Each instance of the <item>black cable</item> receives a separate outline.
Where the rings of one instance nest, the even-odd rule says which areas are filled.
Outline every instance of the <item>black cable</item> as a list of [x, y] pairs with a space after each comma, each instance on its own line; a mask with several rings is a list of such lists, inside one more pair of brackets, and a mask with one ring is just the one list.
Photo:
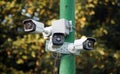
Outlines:
[[[53, 70], [53, 74], [59, 74], [59, 69], [61, 57], [61, 53], [52, 53], [52, 57], [54, 58], [54, 63]], [[57, 67], [57, 71], [55, 70]]]

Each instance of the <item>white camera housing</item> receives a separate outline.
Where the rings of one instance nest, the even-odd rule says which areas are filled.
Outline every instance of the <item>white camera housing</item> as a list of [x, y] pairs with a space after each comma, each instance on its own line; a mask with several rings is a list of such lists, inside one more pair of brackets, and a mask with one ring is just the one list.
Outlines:
[[74, 41], [74, 48], [77, 50], [84, 49], [83, 46], [83, 42], [84, 42], [88, 39], [86, 38], [80, 38], [82, 39], [78, 39]]
[[[77, 56], [80, 52], [80, 50], [84, 50], [82, 49], [87, 50], [92, 50], [94, 48], [94, 44], [96, 40], [94, 38], [88, 37], [83, 37], [85, 38], [78, 39], [73, 42], [75, 43], [70, 43], [68, 46], [68, 51], [74, 54], [77, 54]], [[78, 54], [78, 52], [79, 52], [79, 53]]]
[[63, 45], [65, 38], [65, 36], [69, 35], [70, 31], [71, 33], [72, 27], [72, 23], [69, 21], [65, 19], [62, 19], [54, 21], [52, 23], [52, 41], [53, 45], [58, 45], [56, 46]]
[[23, 21], [24, 27], [25, 32], [31, 32], [38, 33], [42, 33], [44, 30], [44, 24], [40, 22], [30, 19], [27, 19]]
[[45, 28], [43, 23], [41, 22], [36, 21], [32, 19], [27, 19], [23, 21], [24, 27], [24, 31], [26, 32], [39, 33], [43, 33], [44, 37], [45, 38], [49, 37], [51, 35], [52, 31], [52, 27], [47, 27]]
[[52, 29], [52, 34], [49, 39], [49, 40], [46, 41], [46, 51], [49, 51], [59, 53], [69, 54], [71, 53], [67, 50], [69, 42], [64, 42], [66, 36], [69, 35], [70, 32], [72, 32], [72, 22], [65, 19], [59, 19], [61, 20], [57, 20], [52, 22], [52, 27], [51, 25]]
[[67, 35], [71, 32], [72, 28], [72, 23], [69, 21], [65, 19], [62, 19], [54, 21], [52, 23], [52, 33], [61, 33], [65, 35]]

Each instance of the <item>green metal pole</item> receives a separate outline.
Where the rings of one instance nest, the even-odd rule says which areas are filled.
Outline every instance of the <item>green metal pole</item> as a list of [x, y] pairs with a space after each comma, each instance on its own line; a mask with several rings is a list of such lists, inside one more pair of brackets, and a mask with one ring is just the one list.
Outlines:
[[[72, 23], [73, 27], [74, 27], [75, 19], [75, 0], [60, 0], [60, 18], [64, 18], [70, 21], [71, 19]], [[59, 74], [75, 74], [75, 66], [76, 68], [75, 63], [75, 56], [71, 54], [67, 55], [69, 54], [62, 54], [61, 60], [60, 63], [60, 67]], [[74, 33], [75, 35], [74, 30], [72, 30], [72, 32], [68, 35], [70, 36], [67, 36], [65, 41], [68, 42], [69, 42], [73, 43], [75, 38], [75, 37]]]

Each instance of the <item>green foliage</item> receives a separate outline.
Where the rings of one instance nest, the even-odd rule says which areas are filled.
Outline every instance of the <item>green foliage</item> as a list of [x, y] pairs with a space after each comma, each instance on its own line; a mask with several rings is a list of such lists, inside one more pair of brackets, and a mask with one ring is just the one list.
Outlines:
[[[42, 36], [41, 34], [31, 34], [25, 33], [24, 34], [22, 21], [28, 18], [29, 18], [43, 22], [47, 25], [44, 26], [48, 26], [51, 25], [51, 21], [59, 18], [59, 1], [57, 0], [6, 0], [0, 0], [0, 74], [31, 74], [35, 73], [36, 74], [52, 74], [54, 64], [53, 66], [54, 59], [51, 57], [50, 53], [46, 53], [45, 50], [45, 41]], [[77, 56], [76, 59], [77, 69], [76, 67], [77, 73], [75, 74], [100, 74], [104, 73], [109, 74], [119, 74], [120, 68], [120, 41], [119, 43], [120, 37], [120, 21], [119, 23], [120, 17], [120, 5], [119, 0], [76, 0], [76, 12], [75, 10], [76, 30], [78, 31], [76, 34], [76, 38], [80, 38], [83, 35], [95, 37], [97, 40], [95, 48], [95, 50], [91, 51], [81, 51], [81, 52], [80, 56]]]
[[[78, 29], [76, 30], [79, 30], [81, 35], [92, 36], [96, 37], [99, 41], [104, 43], [108, 48], [112, 48], [118, 50], [119, 50], [120, 46], [120, 43], [117, 41], [120, 40], [120, 32], [119, 34], [120, 30], [119, 26], [120, 22], [119, 24], [120, 16], [119, 18], [120, 14], [120, 9], [119, 2], [116, 0], [93, 0], [95, 1], [90, 0], [86, 0], [84, 1], [80, 1], [80, 2], [77, 6], [76, 8], [79, 8], [79, 10], [76, 10], [76, 15], [77, 13], [76, 20], [76, 24]], [[81, 28], [81, 29], [78, 28], [82, 27]], [[79, 18], [79, 21], [77, 21], [78, 20]], [[100, 42], [99, 44], [101, 44]], [[79, 3], [79, 0], [78, 1]], [[80, 6], [81, 5], [83, 6]], [[79, 24], [81, 25], [78, 25]]]

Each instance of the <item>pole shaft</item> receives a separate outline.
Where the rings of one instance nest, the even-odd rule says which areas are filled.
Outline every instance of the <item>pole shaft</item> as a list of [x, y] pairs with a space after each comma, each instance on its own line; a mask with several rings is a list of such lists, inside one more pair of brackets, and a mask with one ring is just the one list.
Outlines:
[[[72, 25], [74, 28], [75, 18], [75, 0], [60, 0], [60, 18], [64, 18], [70, 21], [72, 21]], [[67, 55], [68, 54], [62, 54], [62, 55], [60, 63], [60, 67], [59, 74], [75, 74], [75, 66], [76, 68], [75, 63], [75, 56], [71, 54]], [[73, 43], [75, 38], [75, 37], [74, 33], [75, 35], [74, 30], [72, 30], [72, 32], [67, 36], [65, 41], [68, 42], [69, 42]]]

